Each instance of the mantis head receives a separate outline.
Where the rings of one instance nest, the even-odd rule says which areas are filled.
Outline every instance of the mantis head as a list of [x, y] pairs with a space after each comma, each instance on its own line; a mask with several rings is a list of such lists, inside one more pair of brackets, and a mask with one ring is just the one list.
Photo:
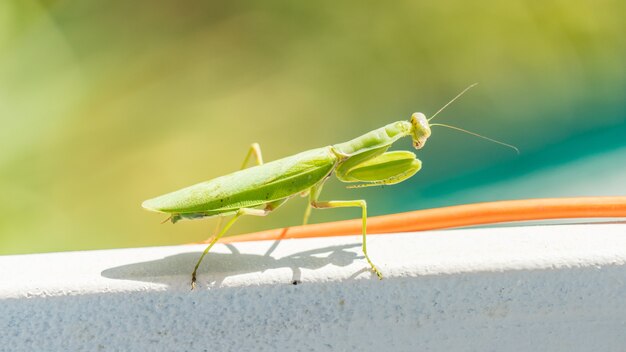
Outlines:
[[412, 114], [410, 121], [412, 126], [411, 130], [412, 134], [413, 142], [413, 146], [417, 149], [421, 149], [424, 145], [431, 134], [430, 125], [426, 116], [422, 113], [417, 112]]

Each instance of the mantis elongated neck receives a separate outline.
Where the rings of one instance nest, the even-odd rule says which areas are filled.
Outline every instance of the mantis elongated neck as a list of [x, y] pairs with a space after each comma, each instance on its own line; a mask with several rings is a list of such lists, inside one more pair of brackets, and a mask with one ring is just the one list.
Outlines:
[[346, 156], [349, 156], [362, 153], [370, 150], [389, 146], [399, 139], [411, 134], [412, 124], [407, 121], [398, 121], [377, 129], [376, 129], [347, 142], [337, 144], [332, 146], [336, 151]]

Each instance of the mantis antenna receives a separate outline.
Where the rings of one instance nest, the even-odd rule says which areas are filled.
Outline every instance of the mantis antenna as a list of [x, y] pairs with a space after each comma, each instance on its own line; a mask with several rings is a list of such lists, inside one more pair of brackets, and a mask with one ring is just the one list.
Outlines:
[[433, 126], [438, 126], [445, 127], [459, 131], [464, 132], [495, 143], [508, 147], [514, 150], [519, 154], [520, 153], [518, 148], [512, 145], [493, 139], [473, 132], [457, 127], [449, 125], [437, 123], [433, 123], [435, 124], [430, 124], [431, 128]]
[[[436, 123], [434, 124], [430, 124], [430, 126], [440, 126], [445, 127], [459, 131], [464, 132], [489, 141], [508, 147], [516, 151], [517, 154], [519, 154], [519, 149], [512, 145], [490, 138], [467, 130], [457, 127], [449, 125]], [[447, 107], [460, 97], [470, 89], [479, 84], [475, 83], [469, 86], [462, 91], [458, 94], [441, 108], [432, 116], [427, 120], [430, 121], [434, 118]]]
[[441, 108], [432, 116], [428, 119], [428, 121], [432, 120], [438, 114], [451, 104], [465, 93], [470, 89], [478, 85], [478, 83], [474, 83], [466, 88], [451, 100], [447, 103]]

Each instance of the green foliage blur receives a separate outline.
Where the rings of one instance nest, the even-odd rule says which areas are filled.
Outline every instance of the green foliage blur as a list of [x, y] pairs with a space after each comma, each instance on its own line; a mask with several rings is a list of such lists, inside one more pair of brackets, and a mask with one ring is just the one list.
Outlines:
[[[336, 181], [327, 184], [322, 199], [367, 199], [370, 215], [513, 197], [576, 196], [593, 190], [560, 194], [539, 181], [516, 193], [514, 183], [532, 174], [626, 146], [626, 6], [623, 0], [402, 1], [168, 0], [145, 1], [7, 0], [0, 2], [0, 254], [178, 244], [206, 239], [214, 226], [214, 219], [159, 225], [165, 217], [141, 209], [142, 200], [237, 170], [251, 142], [260, 143], [267, 161], [315, 147], [342, 142], [418, 111], [431, 115], [465, 87], [475, 82], [481, 83], [437, 117], [437, 121], [465, 128], [519, 146], [521, 154], [474, 137], [438, 127], [418, 156], [423, 162], [422, 172], [400, 185], [379, 188], [348, 190]], [[306, 201], [298, 197], [267, 218], [244, 218], [231, 230], [232, 234], [300, 224]], [[312, 222], [359, 217], [356, 209], [313, 211]], [[594, 174], [567, 174], [564, 183], [585, 177], [593, 184]], [[626, 165], [626, 160], [617, 160], [596, 176]], [[489, 193], [480, 191], [485, 185], [499, 185]], [[411, 148], [408, 140], [397, 147]]]

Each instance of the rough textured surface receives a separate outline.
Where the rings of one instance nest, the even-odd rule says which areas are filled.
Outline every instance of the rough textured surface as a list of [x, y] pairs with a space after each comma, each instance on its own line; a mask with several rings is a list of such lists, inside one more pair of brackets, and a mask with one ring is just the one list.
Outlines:
[[203, 246], [185, 246], [62, 253], [0, 257], [0, 351], [119, 351], [174, 350], [186, 351], [241, 350], [416, 351], [538, 351], [625, 351], [626, 343], [626, 224], [599, 224], [457, 230], [369, 237], [368, 250], [387, 278], [380, 282], [370, 274], [360, 252], [360, 238], [350, 237], [218, 245], [201, 267], [199, 289], [189, 292], [189, 274]]

